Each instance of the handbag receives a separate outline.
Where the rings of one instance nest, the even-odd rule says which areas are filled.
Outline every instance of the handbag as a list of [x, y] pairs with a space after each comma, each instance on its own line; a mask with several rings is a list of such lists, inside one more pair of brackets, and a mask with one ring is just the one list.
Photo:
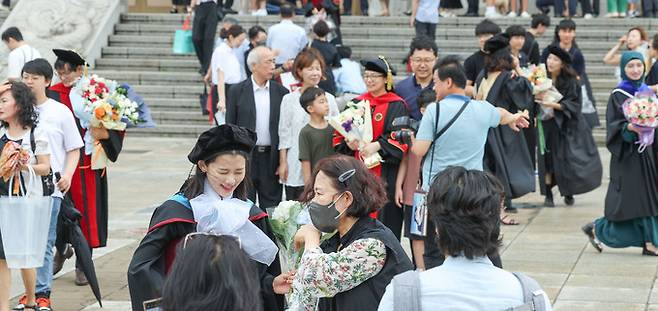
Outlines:
[[184, 22], [182, 28], [175, 31], [173, 45], [173, 54], [191, 54], [195, 52], [195, 50], [192, 38], [192, 32], [190, 24], [190, 19], [191, 18], [187, 17]]
[[204, 89], [203, 93], [199, 95], [199, 103], [202, 115], [207, 116], [205, 115], [209, 115], [209, 112], [207, 108], [208, 106], [208, 102], [209, 98], [206, 84], [204, 82]]
[[[22, 196], [12, 196], [10, 191], [8, 196], [0, 196], [0, 232], [7, 264], [10, 269], [37, 268], [43, 266], [44, 255], [46, 248], [52, 208], [52, 198], [49, 196], [31, 195], [38, 181], [37, 176], [32, 167], [28, 166], [29, 179]], [[14, 177], [9, 180], [9, 189], [13, 186]], [[25, 230], [26, 226], [31, 229]]]
[[[428, 211], [426, 199], [426, 191], [416, 191], [414, 194], [411, 217], [410, 233], [425, 237], [427, 234], [427, 227]], [[434, 145], [437, 141], [454, 123], [464, 111], [470, 101], [470, 99], [463, 103], [460, 109], [444, 127], [437, 133], [439, 117], [440, 115], [440, 104], [436, 102], [436, 111], [434, 127], [434, 135], [431, 148], [432, 148], [430, 161], [429, 174], [432, 174], [434, 155], [435, 147]]]

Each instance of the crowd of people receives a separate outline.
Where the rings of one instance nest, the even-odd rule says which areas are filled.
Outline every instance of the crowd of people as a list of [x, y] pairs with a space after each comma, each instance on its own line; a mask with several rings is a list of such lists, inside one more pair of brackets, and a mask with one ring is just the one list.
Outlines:
[[[339, 19], [325, 2], [314, 2], [304, 28], [293, 23], [297, 7], [287, 3], [279, 5], [280, 22], [266, 29], [257, 25], [245, 30], [235, 19], [216, 14], [218, 6], [230, 14], [231, 2], [193, 1], [195, 20], [194, 42], [201, 75], [212, 90], [206, 106], [213, 127], [200, 135], [187, 157], [193, 167], [179, 191], [155, 209], [146, 234], [133, 255], [127, 273], [133, 311], [156, 305], [162, 310], [396, 310], [509, 309], [525, 306], [533, 310], [551, 310], [550, 300], [535, 281], [523, 274], [506, 272], [500, 255], [501, 225], [518, 225], [514, 200], [539, 189], [546, 207], [555, 207], [554, 187], [568, 207], [576, 204], [576, 197], [601, 186], [602, 165], [591, 130], [600, 124], [583, 54], [576, 43], [576, 22], [566, 18], [554, 26], [553, 42], [542, 48], [536, 40], [552, 27], [547, 14], [533, 16], [528, 31], [520, 24], [504, 29], [485, 18], [473, 29], [479, 49], [463, 60], [454, 55], [439, 55], [434, 37], [437, 20], [424, 15], [432, 1], [412, 0], [411, 22], [417, 29], [407, 54], [409, 76], [396, 82], [394, 65], [383, 55], [354, 61], [349, 47], [342, 44]], [[11, 26], [1, 36], [9, 50], [9, 81], [0, 87], [0, 147], [12, 141], [30, 153], [19, 177], [27, 180], [33, 172], [44, 180], [36, 195], [52, 197], [52, 212], [43, 266], [21, 269], [25, 292], [14, 310], [51, 310], [52, 277], [72, 254], [71, 246], [58, 240], [59, 207], [73, 206], [81, 212], [80, 226], [90, 249], [106, 246], [108, 199], [106, 170], [92, 169], [88, 142], [101, 147], [111, 161], [117, 160], [125, 132], [94, 127], [85, 129], [73, 111], [80, 99], [78, 85], [88, 68], [84, 58], [72, 50], [55, 50], [57, 59], [52, 66], [24, 41], [19, 30]], [[606, 113], [607, 147], [612, 155], [610, 181], [605, 202], [605, 215], [581, 228], [598, 252], [604, 247], [642, 247], [642, 255], [658, 256], [656, 143], [641, 152], [635, 145], [644, 130], [626, 121], [620, 105], [639, 92], [657, 92], [658, 66], [651, 61], [658, 53], [656, 36], [651, 43], [642, 27], [632, 27], [604, 57], [603, 63], [618, 66], [619, 84], [611, 92]], [[296, 270], [282, 271], [277, 243], [266, 209], [276, 208], [283, 199], [301, 201], [310, 218], [295, 234], [295, 245], [304, 249]], [[373, 139], [364, 141], [341, 135], [327, 120], [362, 102], [369, 110]], [[0, 242], [0, 311], [9, 310], [9, 271]], [[529, 79], [526, 67], [544, 64], [551, 88], [539, 90]], [[83, 269], [76, 269], [76, 285], [88, 284]], [[404, 236], [411, 241], [411, 259], [400, 244]], [[13, 190], [0, 178], [0, 195], [7, 195]], [[219, 39], [212, 29], [221, 20]]]

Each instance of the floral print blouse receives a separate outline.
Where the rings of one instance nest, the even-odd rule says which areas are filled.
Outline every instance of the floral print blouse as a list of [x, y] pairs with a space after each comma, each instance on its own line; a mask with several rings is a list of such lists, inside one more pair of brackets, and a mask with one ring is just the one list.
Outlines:
[[320, 247], [306, 249], [301, 259], [300, 265], [293, 283], [293, 290], [289, 303], [289, 310], [299, 311], [304, 310], [315, 310], [319, 297], [332, 297], [341, 292], [347, 291], [356, 287], [365, 281], [378, 274], [384, 266], [386, 257], [386, 248], [382, 241], [372, 238], [357, 240], [337, 252], [325, 254]]

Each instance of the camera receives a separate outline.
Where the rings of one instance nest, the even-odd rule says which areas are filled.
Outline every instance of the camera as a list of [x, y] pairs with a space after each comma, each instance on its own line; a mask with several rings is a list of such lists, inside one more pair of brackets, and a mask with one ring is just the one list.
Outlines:
[[408, 116], [402, 116], [394, 119], [392, 123], [393, 130], [391, 133], [391, 139], [395, 140], [401, 143], [410, 145], [412, 141], [412, 136], [417, 132], [420, 121], [412, 119]]

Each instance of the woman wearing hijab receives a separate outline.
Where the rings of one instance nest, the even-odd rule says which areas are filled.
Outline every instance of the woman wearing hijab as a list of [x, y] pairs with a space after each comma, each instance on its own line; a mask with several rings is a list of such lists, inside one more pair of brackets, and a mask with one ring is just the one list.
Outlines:
[[658, 176], [657, 163], [658, 143], [656, 141], [643, 152], [638, 152], [638, 128], [627, 121], [622, 111], [622, 104], [637, 92], [650, 91], [644, 82], [644, 59], [641, 53], [631, 51], [622, 53], [620, 65], [622, 80], [613, 91], [609, 99], [606, 115], [607, 127], [607, 140], [606, 145], [611, 154], [610, 167], [610, 181], [605, 200], [604, 217], [598, 219], [582, 228], [593, 246], [601, 253], [603, 244], [613, 248], [643, 247], [642, 255], [658, 256]]
[[577, 78], [577, 74], [571, 66], [571, 57], [568, 52], [553, 44], [547, 48], [549, 52], [546, 65], [549, 76], [553, 80], [553, 85], [563, 97], [557, 102], [542, 92], [535, 96], [535, 100], [541, 105], [540, 119], [541, 125], [540, 140], [546, 143], [539, 146], [539, 179], [541, 187], [541, 193], [545, 195], [544, 206], [554, 207], [552, 188], [557, 185], [567, 205], [573, 205], [575, 201], [573, 195], [587, 192], [596, 188], [601, 184], [602, 168], [600, 158], [591, 131], [581, 113], [581, 90]]
[[[277, 255], [278, 249], [275, 244], [267, 214], [247, 199], [249, 180], [249, 154], [254, 147], [256, 140], [256, 132], [234, 125], [225, 124], [211, 129], [201, 134], [196, 144], [188, 156], [188, 160], [196, 166], [195, 174], [190, 177], [182, 187], [181, 191], [166, 201], [154, 211], [147, 233], [136, 250], [129, 266], [128, 280], [133, 310], [143, 310], [143, 302], [161, 297], [163, 285], [178, 250], [177, 245], [189, 234], [195, 232], [235, 236], [259, 272], [263, 311], [283, 310], [283, 294], [289, 292], [292, 276], [288, 273], [281, 273]], [[212, 293], [199, 293], [199, 300], [205, 295]]]
[[[527, 79], [521, 76], [521, 69], [518, 62], [514, 60], [509, 49], [509, 41], [506, 35], [499, 34], [486, 41], [484, 46], [485, 58], [485, 67], [476, 80], [475, 90], [477, 100], [485, 100], [497, 107], [503, 108], [512, 113], [533, 109], [534, 103], [531, 84]], [[489, 130], [485, 152], [484, 163], [485, 169], [493, 173], [503, 183], [505, 190], [505, 209], [511, 208], [511, 200], [535, 191], [534, 170], [532, 159], [524, 133], [514, 131], [507, 127], [497, 127]], [[508, 225], [515, 225], [519, 223], [507, 215], [502, 215], [501, 223]]]
[[[290, 310], [299, 311], [305, 310], [336, 311], [376, 310], [387, 286], [395, 275], [414, 268], [396, 236], [377, 220], [368, 216], [382, 207], [386, 200], [383, 184], [358, 159], [341, 155], [335, 155], [323, 159], [317, 163], [314, 173], [302, 196], [302, 201], [307, 202], [312, 225], [301, 226], [295, 237], [295, 241], [304, 245], [305, 249], [293, 285]], [[321, 243], [321, 232], [328, 233], [336, 232], [332, 237]]]
[[370, 103], [373, 132], [373, 141], [360, 148], [358, 141], [346, 141], [342, 135], [335, 133], [333, 142], [334, 148], [337, 152], [361, 158], [366, 158], [378, 153], [384, 160], [369, 169], [385, 183], [388, 202], [378, 214], [378, 218], [400, 239], [402, 227], [403, 213], [402, 209], [397, 207], [394, 202], [396, 187], [396, 179], [401, 160], [408, 146], [391, 138], [391, 133], [395, 130], [392, 121], [399, 117], [410, 116], [404, 100], [393, 92], [393, 80], [394, 70], [382, 55], [377, 58], [360, 61], [365, 68], [363, 77], [368, 91], [354, 99], [354, 102], [366, 101]]

